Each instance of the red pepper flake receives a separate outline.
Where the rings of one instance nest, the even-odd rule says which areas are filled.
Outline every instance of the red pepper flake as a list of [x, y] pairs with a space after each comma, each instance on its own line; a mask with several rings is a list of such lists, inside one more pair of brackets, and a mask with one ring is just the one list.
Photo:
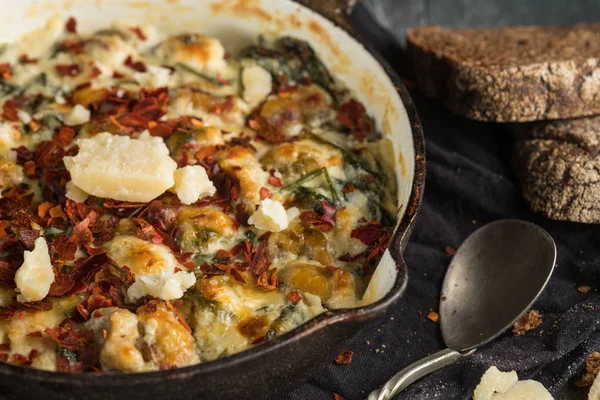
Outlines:
[[60, 50], [61, 49], [72, 54], [77, 55], [82, 54], [84, 51], [84, 42], [78, 42], [73, 40], [67, 39], [66, 39], [59, 43]]
[[54, 66], [58, 74], [62, 76], [66, 76], [73, 77], [79, 75], [81, 72], [81, 67], [77, 64], [59, 64]]
[[272, 196], [272, 194], [267, 188], [261, 187], [260, 192], [260, 196], [261, 200], [262, 200], [273, 197]]
[[89, 77], [90, 79], [94, 79], [101, 75], [102, 73], [102, 71], [94, 64], [92, 68], [92, 70]]
[[342, 192], [347, 194], [355, 191], [355, 185], [353, 184], [347, 184], [342, 188]]
[[10, 345], [6, 344], [0, 344], [0, 351], [10, 351]]
[[446, 246], [444, 250], [446, 254], [450, 255], [451, 256], [455, 255], [456, 251], [456, 249], [452, 247], [448, 246]]
[[117, 71], [113, 71], [112, 78], [116, 79], [120, 79], [124, 78], [125, 75]]
[[4, 353], [0, 353], [0, 362], [6, 362], [8, 359], [8, 354]]
[[19, 63], [22, 64], [37, 64], [39, 60], [37, 59], [30, 59], [27, 54], [22, 54], [19, 58]]
[[222, 102], [216, 104], [209, 109], [209, 113], [212, 113], [218, 115], [228, 112], [232, 110], [234, 106], [233, 97], [231, 96], [227, 96], [225, 100]]
[[336, 271], [341, 268], [331, 265], [327, 265], [326, 268], [331, 271], [335, 272]]
[[334, 400], [345, 400], [342, 396], [336, 393], [334, 393]]
[[75, 33], [77, 32], [76, 27], [77, 29], [77, 22], [75, 18], [74, 17], [70, 17], [67, 21], [65, 27], [66, 30], [71, 33]]
[[248, 283], [246, 281], [241, 274], [236, 268], [230, 268], [229, 271], [230, 275], [237, 281], [243, 284], [244, 284]]
[[354, 352], [349, 350], [343, 350], [336, 358], [335, 363], [337, 364], [346, 365], [351, 363]]
[[365, 244], [369, 245], [373, 243], [379, 239], [384, 233], [382, 225], [378, 222], [369, 222], [366, 224], [358, 227], [354, 229], [351, 233], [351, 237], [359, 240]]
[[60, 145], [64, 147], [68, 146], [73, 140], [75, 136], [75, 132], [73, 128], [68, 126], [61, 126], [57, 135], [57, 139]]
[[143, 62], [139, 61], [134, 62], [131, 56], [128, 56], [124, 63], [124, 65], [136, 71], [141, 72], [145, 72], [148, 70]]
[[433, 322], [437, 322], [439, 319], [439, 314], [437, 313], [438, 312], [432, 311], [428, 313], [427, 318], [428, 319]]
[[276, 144], [282, 142], [284, 138], [280, 127], [270, 123], [268, 120], [257, 112], [250, 115], [247, 121], [247, 124], [249, 127], [257, 132], [257, 137], [262, 139], [269, 143]]
[[583, 286], [578, 287], [578, 291], [582, 293], [588, 293], [591, 289], [591, 287], [587, 285]]
[[337, 121], [343, 126], [350, 129], [350, 133], [361, 143], [373, 129], [373, 125], [372, 121], [366, 113], [364, 106], [359, 102], [354, 99], [351, 99], [340, 107], [337, 114]]
[[147, 40], [147, 36], [144, 33], [139, 26], [132, 26], [134, 27], [129, 27], [129, 30], [135, 34], [141, 41], [145, 41]]
[[12, 79], [12, 69], [9, 63], [0, 63], [0, 78], [1, 76], [4, 80], [8, 80]]
[[32, 178], [36, 178], [36, 165], [34, 161], [30, 160], [28, 162], [27, 160], [23, 166], [23, 171], [27, 177]]
[[257, 280], [257, 286], [266, 291], [272, 291], [278, 286], [279, 282], [277, 275], [277, 269], [273, 268], [273, 269], [268, 270], [261, 273]]
[[217, 73], [217, 74], [216, 78], [218, 82], [225, 86], [228, 86], [232, 84], [224, 78], [223, 77], [220, 73]]
[[3, 105], [3, 110], [2, 117], [6, 120], [12, 122], [18, 122], [19, 120], [17, 112], [17, 109], [14, 104], [11, 100], [7, 100]]
[[287, 299], [295, 303], [296, 303], [302, 300], [302, 299], [298, 292], [296, 291], [291, 291], [293, 292], [289, 292], [287, 296]]

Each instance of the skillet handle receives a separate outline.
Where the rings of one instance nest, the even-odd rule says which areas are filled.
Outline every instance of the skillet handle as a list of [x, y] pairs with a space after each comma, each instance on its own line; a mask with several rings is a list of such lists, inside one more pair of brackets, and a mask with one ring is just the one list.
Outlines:
[[317, 12], [336, 23], [346, 28], [352, 27], [349, 18], [349, 17], [354, 7], [358, 2], [358, 0], [295, 0], [299, 3]]

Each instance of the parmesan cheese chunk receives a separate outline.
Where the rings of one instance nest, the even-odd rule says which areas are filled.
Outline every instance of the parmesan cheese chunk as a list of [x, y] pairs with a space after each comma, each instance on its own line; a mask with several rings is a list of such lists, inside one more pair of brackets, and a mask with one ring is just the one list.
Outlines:
[[84, 107], [80, 104], [76, 104], [63, 118], [65, 124], [73, 126], [76, 125], [81, 125], [85, 123], [90, 121], [91, 113], [88, 109]]
[[243, 68], [241, 77], [244, 90], [243, 96], [245, 101], [251, 104], [255, 104], [260, 102], [266, 98], [272, 91], [272, 78], [270, 73], [263, 68], [257, 65]]
[[78, 187], [71, 181], [69, 181], [66, 185], [66, 197], [76, 202], [77, 203], [83, 203], [89, 196], [89, 194], [85, 192]]
[[553, 398], [547, 390], [539, 382], [531, 380], [519, 381], [516, 371], [502, 372], [492, 365], [484, 374], [475, 390], [473, 400], [553, 400]]
[[214, 184], [209, 179], [203, 166], [187, 166], [179, 169], [174, 172], [174, 179], [175, 183], [173, 189], [183, 204], [189, 205], [206, 196], [212, 196], [216, 191]]
[[133, 75], [133, 79], [138, 82], [141, 86], [148, 87], [164, 87], [168, 86], [170, 80], [171, 74], [171, 70], [163, 67], [159, 67], [151, 65], [147, 65], [147, 72], [135, 72]]
[[20, 294], [17, 295], [17, 301], [22, 302], [30, 302], [42, 300], [48, 293], [51, 285], [54, 280], [54, 274], [52, 265], [50, 259], [47, 243], [43, 237], [35, 239], [33, 251], [24, 251], [24, 262], [15, 274], [15, 281], [17, 290]]
[[261, 207], [253, 213], [248, 220], [248, 223], [254, 225], [256, 228], [273, 232], [278, 232], [287, 228], [289, 222], [299, 215], [299, 211], [295, 206], [286, 211], [281, 203], [268, 198], [261, 201]]
[[65, 166], [71, 175], [73, 184], [82, 190], [94, 196], [133, 202], [148, 202], [161, 194], [173, 186], [174, 182], [173, 174], [177, 167], [175, 161], [170, 158], [168, 149], [161, 138], [151, 137], [145, 131], [138, 140], [125, 136], [118, 136], [105, 132], [92, 137], [78, 140], [79, 152], [75, 157], [64, 157]]

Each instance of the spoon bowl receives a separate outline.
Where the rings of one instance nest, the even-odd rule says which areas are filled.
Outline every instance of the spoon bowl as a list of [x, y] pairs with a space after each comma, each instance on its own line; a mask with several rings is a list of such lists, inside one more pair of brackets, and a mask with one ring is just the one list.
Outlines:
[[494, 339], [506, 330], [532, 306], [547, 284], [553, 271], [556, 257], [556, 249], [552, 238], [548, 233], [534, 224], [524, 221], [507, 219], [490, 223], [473, 232], [455, 254], [447, 270], [442, 289], [443, 296], [440, 302], [440, 322], [443, 338], [449, 348], [462, 352], [478, 347]]
[[473, 232], [456, 252], [448, 268], [443, 284], [440, 305], [440, 322], [443, 339], [448, 348], [431, 355], [410, 365], [395, 375], [381, 389], [373, 390], [367, 400], [388, 400], [415, 381], [428, 374], [473, 353], [478, 347], [489, 342], [504, 332], [530, 308], [548, 283], [554, 268], [556, 257], [556, 247], [551, 235], [536, 225], [526, 221], [506, 219], [490, 223]]

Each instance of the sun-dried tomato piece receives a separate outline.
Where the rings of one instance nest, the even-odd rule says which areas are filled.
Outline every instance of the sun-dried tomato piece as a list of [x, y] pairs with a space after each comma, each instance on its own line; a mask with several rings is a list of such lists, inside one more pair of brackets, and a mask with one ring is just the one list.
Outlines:
[[79, 75], [81, 72], [81, 68], [79, 64], [59, 64], [54, 66], [58, 74], [62, 76], [73, 77]]
[[75, 33], [77, 32], [76, 28], [77, 26], [77, 22], [75, 18], [74, 17], [70, 17], [67, 21], [65, 25], [65, 29], [69, 32], [71, 33]]
[[270, 291], [275, 289], [278, 286], [279, 282], [277, 275], [277, 269], [273, 268], [268, 270], [261, 273], [257, 280], [257, 286], [266, 291]]
[[335, 363], [338, 364], [346, 365], [351, 363], [354, 352], [349, 350], [343, 350], [336, 358]]
[[17, 112], [18, 111], [15, 105], [12, 100], [8, 100], [3, 104], [3, 108], [2, 118], [8, 121], [13, 122], [18, 122], [19, 120]]

